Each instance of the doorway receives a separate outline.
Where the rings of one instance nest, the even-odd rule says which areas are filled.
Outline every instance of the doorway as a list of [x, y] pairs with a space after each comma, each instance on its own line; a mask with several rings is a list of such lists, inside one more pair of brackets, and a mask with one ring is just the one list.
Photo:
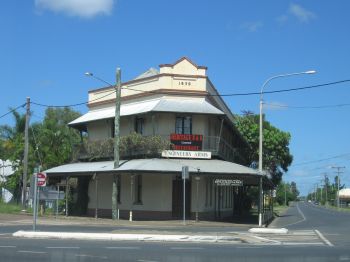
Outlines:
[[[183, 180], [180, 178], [176, 178], [178, 179], [173, 180], [172, 193], [172, 217], [175, 219], [182, 219], [183, 217]], [[185, 215], [188, 220], [191, 216], [190, 212], [191, 210], [191, 182], [188, 180], [186, 180], [185, 187], [185, 196], [186, 198], [185, 203], [186, 211]]]

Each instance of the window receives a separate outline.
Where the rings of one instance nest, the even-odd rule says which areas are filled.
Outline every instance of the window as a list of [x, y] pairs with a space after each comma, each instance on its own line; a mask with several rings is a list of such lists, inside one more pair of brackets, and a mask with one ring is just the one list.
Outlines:
[[192, 134], [192, 118], [191, 116], [187, 116], [185, 117], [176, 117], [175, 132], [177, 134]]
[[144, 135], [144, 119], [139, 117], [138, 116], [135, 120], [135, 132], [142, 135], [143, 133]]
[[134, 188], [135, 192], [134, 197], [134, 204], [142, 204], [142, 175], [136, 175], [134, 178]]

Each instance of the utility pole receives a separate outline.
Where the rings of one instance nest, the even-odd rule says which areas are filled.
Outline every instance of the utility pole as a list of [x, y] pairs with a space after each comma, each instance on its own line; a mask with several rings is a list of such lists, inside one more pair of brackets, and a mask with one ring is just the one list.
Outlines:
[[22, 196], [21, 201], [22, 199], [22, 206], [24, 210], [26, 207], [26, 193], [27, 183], [28, 163], [29, 141], [28, 134], [30, 115], [30, 97], [27, 97], [26, 100], [26, 111], [25, 128], [24, 151], [23, 168], [22, 187]]
[[[121, 93], [121, 72], [120, 68], [116, 68], [116, 83], [115, 87], [116, 91], [115, 114], [115, 120], [114, 147], [114, 169], [120, 168], [119, 167], [119, 163], [120, 157], [119, 153], [120, 131], [120, 115]], [[118, 175], [114, 173], [113, 177], [112, 194], [112, 219], [114, 220], [119, 219], [118, 212]]]
[[328, 180], [327, 173], [324, 173], [325, 190], [325, 204], [327, 207], [328, 203], [328, 195], [327, 197], [328, 191]]
[[335, 171], [337, 174], [337, 208], [341, 207], [340, 206], [339, 192], [340, 188], [340, 174], [345, 172], [340, 170], [345, 169], [345, 167], [343, 166], [333, 166], [330, 168], [337, 169], [337, 171]]

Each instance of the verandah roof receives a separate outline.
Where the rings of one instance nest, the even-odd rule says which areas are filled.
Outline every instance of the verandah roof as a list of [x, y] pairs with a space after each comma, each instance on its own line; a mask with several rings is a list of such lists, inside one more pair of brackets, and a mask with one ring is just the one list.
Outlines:
[[[146, 101], [124, 104], [121, 105], [120, 114], [121, 116], [134, 115], [150, 112], [167, 112], [182, 113], [203, 114], [220, 115], [224, 115], [224, 113], [209, 103], [204, 99], [185, 99], [161, 98]], [[74, 120], [67, 125], [71, 126], [80, 126], [93, 121], [111, 118], [114, 118], [115, 114], [115, 107], [109, 107], [107, 108], [92, 110], [78, 118]]]
[[144, 159], [122, 160], [121, 159], [119, 168], [114, 169], [114, 161], [90, 162], [84, 162], [67, 164], [52, 168], [45, 171], [48, 175], [55, 174], [65, 174], [70, 173], [74, 174], [79, 173], [112, 172], [114, 173], [139, 172], [175, 173], [181, 172], [183, 166], [189, 166], [189, 172], [193, 173], [218, 174], [231, 174], [260, 175], [258, 171], [235, 163], [221, 160], [200, 160], [178, 159], [165, 159], [156, 158], [152, 159]]

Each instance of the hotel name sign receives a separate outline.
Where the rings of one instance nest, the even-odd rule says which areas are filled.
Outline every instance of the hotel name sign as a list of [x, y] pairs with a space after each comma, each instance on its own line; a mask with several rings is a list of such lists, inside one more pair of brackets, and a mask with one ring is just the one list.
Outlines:
[[214, 182], [217, 186], [243, 186], [243, 182], [242, 180], [234, 179], [215, 179]]
[[183, 158], [202, 159], [211, 159], [211, 152], [201, 151], [190, 151], [172, 150], [165, 150], [163, 151], [162, 152], [162, 157], [169, 158]]

